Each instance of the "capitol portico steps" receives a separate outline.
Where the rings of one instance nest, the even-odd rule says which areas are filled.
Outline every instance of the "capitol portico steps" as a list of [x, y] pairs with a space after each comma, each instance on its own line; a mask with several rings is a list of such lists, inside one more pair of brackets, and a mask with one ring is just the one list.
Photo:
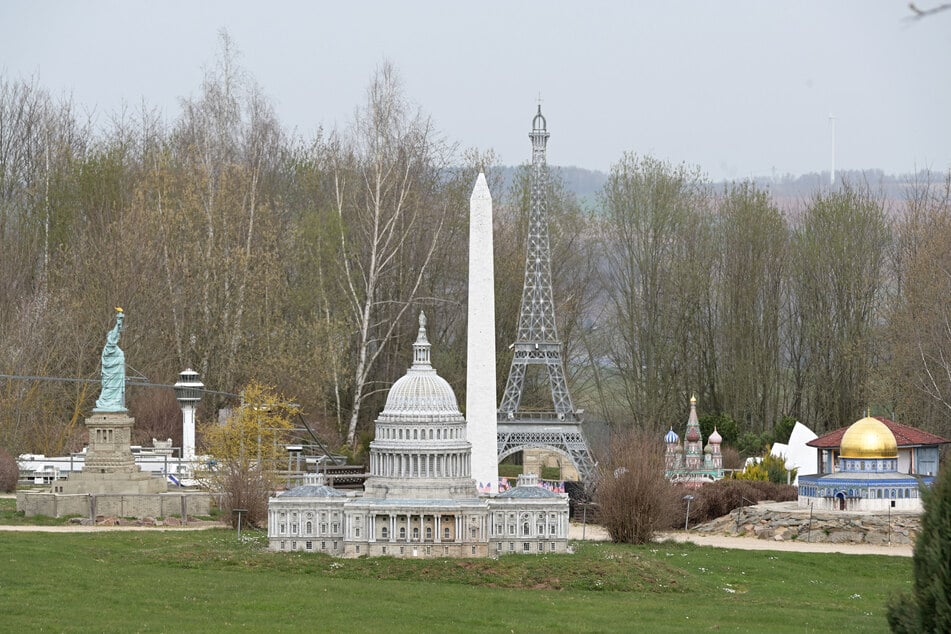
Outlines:
[[814, 511], [810, 514], [809, 509], [798, 508], [795, 502], [762, 502], [758, 504], [736, 509], [727, 515], [689, 529], [695, 533], [753, 537], [764, 540], [867, 544], [878, 545], [889, 544], [913, 544], [920, 530], [920, 514], [911, 512], [869, 513]]

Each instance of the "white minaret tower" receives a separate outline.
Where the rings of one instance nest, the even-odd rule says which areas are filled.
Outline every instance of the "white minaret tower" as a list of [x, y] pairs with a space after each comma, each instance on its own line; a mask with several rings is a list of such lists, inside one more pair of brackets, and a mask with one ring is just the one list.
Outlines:
[[495, 320], [494, 293], [494, 269], [492, 199], [484, 174], [480, 171], [470, 199], [467, 352], [467, 379], [466, 402], [467, 438], [471, 444], [472, 475], [481, 493], [498, 493], [498, 485]]
[[199, 379], [198, 373], [189, 368], [180, 373], [179, 381], [175, 384], [174, 388], [183, 413], [182, 458], [189, 461], [195, 459], [195, 413], [196, 407], [201, 398], [204, 385]]

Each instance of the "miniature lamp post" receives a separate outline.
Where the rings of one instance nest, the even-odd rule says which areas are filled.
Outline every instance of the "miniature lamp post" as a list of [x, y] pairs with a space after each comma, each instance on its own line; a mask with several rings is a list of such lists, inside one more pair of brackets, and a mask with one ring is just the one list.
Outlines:
[[690, 504], [694, 497], [694, 496], [687, 494], [683, 498], [687, 503], [687, 507], [685, 519], [685, 531], [689, 531], [689, 518]]
[[195, 412], [197, 405], [201, 398], [204, 386], [196, 372], [189, 368], [180, 373], [179, 380], [174, 386], [176, 397], [182, 410], [183, 415], [182, 458], [189, 461], [195, 459]]

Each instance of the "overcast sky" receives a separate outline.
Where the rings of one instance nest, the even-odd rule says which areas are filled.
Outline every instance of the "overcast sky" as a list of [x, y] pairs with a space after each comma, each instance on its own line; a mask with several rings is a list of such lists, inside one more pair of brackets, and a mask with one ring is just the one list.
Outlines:
[[[699, 166], [714, 179], [829, 170], [832, 159], [831, 113], [835, 115], [836, 163], [840, 169], [880, 168], [890, 173], [907, 173], [921, 167], [951, 170], [951, 10], [912, 22], [906, 1], [602, 2], [512, 1], [265, 2], [225, 1], [75, 1], [3, 0], [0, 4], [0, 69], [7, 78], [34, 77], [55, 94], [71, 94], [77, 105], [96, 112], [101, 122], [124, 103], [158, 105], [170, 121], [178, 115], [178, 98], [198, 93], [203, 68], [214, 63], [219, 29], [226, 27], [242, 54], [241, 61], [272, 100], [283, 123], [303, 134], [348, 123], [374, 69], [387, 58], [399, 69], [407, 92], [447, 138], [468, 147], [494, 149], [503, 163], [517, 164], [530, 159], [528, 132], [540, 93], [550, 133], [549, 163], [607, 170], [626, 150]], [[939, 4], [938, 0], [918, 0], [922, 9]]]

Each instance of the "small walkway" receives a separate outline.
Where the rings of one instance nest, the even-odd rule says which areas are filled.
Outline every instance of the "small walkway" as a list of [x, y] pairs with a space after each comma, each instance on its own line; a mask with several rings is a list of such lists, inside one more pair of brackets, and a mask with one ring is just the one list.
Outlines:
[[175, 532], [227, 528], [226, 524], [211, 522], [197, 522], [184, 526], [137, 526], [103, 525], [90, 526], [78, 525], [56, 525], [52, 526], [30, 525], [0, 525], [0, 532], [30, 532], [53, 533], [92, 533], [122, 531], [156, 531]]

